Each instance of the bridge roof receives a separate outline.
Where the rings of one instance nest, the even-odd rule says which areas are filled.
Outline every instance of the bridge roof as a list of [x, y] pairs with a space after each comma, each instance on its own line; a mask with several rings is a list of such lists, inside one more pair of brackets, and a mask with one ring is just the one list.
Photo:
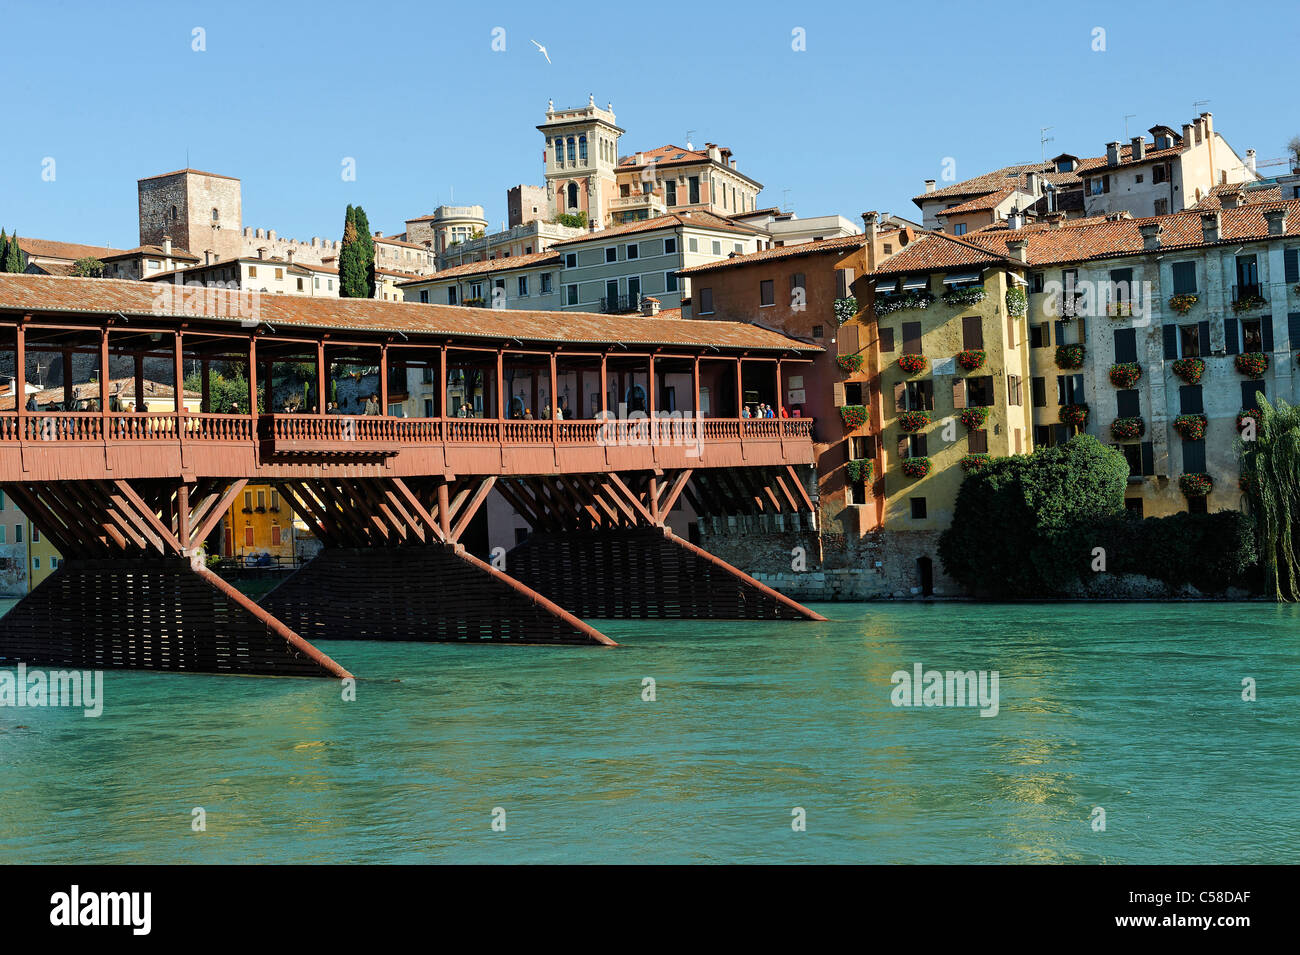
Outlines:
[[[746, 323], [655, 318], [562, 311], [506, 310], [401, 302], [263, 294], [258, 297], [256, 319], [271, 326], [380, 335], [395, 334], [449, 338], [602, 345], [676, 346], [752, 351], [821, 352], [821, 348]], [[0, 274], [0, 312], [29, 314], [122, 315], [155, 319], [178, 319], [239, 325], [244, 317], [224, 311], [214, 289], [125, 280], [63, 277], [25, 274]], [[242, 293], [226, 292], [232, 300]]]

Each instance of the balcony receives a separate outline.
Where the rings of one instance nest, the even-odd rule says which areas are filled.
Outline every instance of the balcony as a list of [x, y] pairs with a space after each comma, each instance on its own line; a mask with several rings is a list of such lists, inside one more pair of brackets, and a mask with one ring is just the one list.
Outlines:
[[640, 311], [641, 294], [637, 293], [633, 295], [621, 295], [613, 297], [602, 297], [600, 311], [606, 314], [626, 314]]
[[610, 202], [610, 214], [615, 217], [621, 217], [630, 213], [637, 213], [644, 210], [647, 218], [652, 218], [666, 213], [667, 207], [662, 190], [656, 189], [648, 193], [644, 193], [617, 197]]
[[1267, 305], [1266, 288], [1256, 282], [1255, 284], [1232, 285], [1232, 307], [1234, 312], [1238, 314], [1263, 308]]

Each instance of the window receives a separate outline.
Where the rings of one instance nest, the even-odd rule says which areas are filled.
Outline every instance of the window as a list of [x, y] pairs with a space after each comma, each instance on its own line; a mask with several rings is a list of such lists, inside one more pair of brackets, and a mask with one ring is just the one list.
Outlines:
[[903, 354], [922, 354], [922, 335], [920, 322], [905, 322], [902, 324]]
[[1259, 396], [1267, 394], [1264, 382], [1260, 380], [1250, 380], [1241, 383], [1242, 409], [1260, 408]]
[[57, 570], [59, 566], [60, 562], [60, 558], [51, 556], [50, 561], [51, 568]]
[[1140, 417], [1140, 392], [1135, 389], [1124, 389], [1116, 391], [1117, 412], [1116, 417], [1123, 418]]
[[276, 280], [283, 280], [284, 272], [283, 268], [277, 267], [275, 270], [275, 276], [274, 276]]
[[879, 347], [881, 352], [893, 352], [895, 348], [894, 339], [894, 330], [891, 328], [880, 328], [878, 333], [879, 335]]
[[700, 202], [700, 181], [698, 176], [692, 176], [688, 178], [688, 192], [689, 198], [688, 200], [690, 204], [695, 204]]
[[928, 443], [926, 434], [912, 434], [904, 436], [903, 442], [905, 453], [900, 456], [905, 457], [924, 457], [928, 456]]
[[713, 240], [711, 246], [713, 255], [721, 255], [721, 240]]
[[902, 398], [905, 406], [897, 410], [923, 410], [930, 411], [934, 410], [933, 381], [929, 379], [906, 381], [903, 392], [897, 396]]
[[304, 279], [300, 277], [296, 279], [297, 291], [304, 291]]
[[677, 239], [675, 236], [669, 236], [664, 239], [664, 254], [676, 254], [678, 250]]
[[982, 429], [968, 432], [968, 452], [972, 454], [977, 454], [988, 453], [988, 431]]
[[713, 294], [711, 288], [704, 288], [700, 290], [700, 314], [709, 314], [713, 313]]
[[1261, 318], [1241, 320], [1240, 324], [1242, 339], [1242, 352], [1258, 352], [1264, 350]]
[[1202, 344], [1200, 340], [1200, 329], [1198, 325], [1185, 325], [1178, 327], [1181, 355], [1183, 357], [1200, 357], [1202, 353]]
[[529, 295], [528, 276], [520, 276], [517, 283], [519, 296], [524, 297]]
[[1196, 266], [1194, 262], [1175, 262], [1172, 266], [1173, 294], [1189, 294], [1197, 292]]
[[1033, 407], [1046, 407], [1045, 382], [1045, 378], [1041, 377], [1035, 377], [1031, 379], [1031, 399]]
[[1030, 326], [1030, 348], [1042, 348], [1049, 347], [1051, 342], [1051, 329], [1049, 323], [1043, 323]]
[[773, 280], [760, 280], [760, 307], [770, 306], [774, 305], [774, 284]]
[[1179, 387], [1179, 405], [1181, 414], [1204, 414], [1204, 404], [1202, 386], [1198, 385], [1185, 385]]
[[587, 137], [581, 134], [578, 138], [579, 153], [578, 154], [580, 159], [584, 161], [588, 159], [587, 150]]
[[1152, 184], [1158, 184], [1166, 181], [1168, 167], [1164, 164], [1157, 164], [1152, 169]]
[[1183, 468], [1184, 473], [1204, 473], [1206, 469], [1206, 444], [1204, 440], [1192, 441], [1183, 440], [1182, 444]]
[[571, 305], [577, 305], [579, 301], [578, 288], [578, 284], [571, 284], [566, 287], [566, 304]]
[[1088, 195], [1095, 196], [1099, 196], [1110, 192], [1110, 186], [1109, 175], [1104, 175], [1097, 178], [1089, 178], [1085, 179], [1085, 188]]
[[257, 278], [257, 266], [249, 266], [249, 270], [248, 270], [250, 278]]
[[246, 512], [251, 512], [252, 508], [252, 491], [244, 491], [244, 500], [243, 507]]
[[968, 226], [966, 222], [957, 222], [953, 228], [953, 234], [957, 236], [966, 234]]
[[2, 490], [0, 490], [0, 511], [4, 511], [6, 501], [5, 492]]
[[968, 316], [962, 318], [963, 349], [970, 350], [984, 348], [984, 341], [982, 329], [982, 322], [980, 316]]
[[1132, 296], [1133, 272], [1131, 268], [1109, 270], [1109, 283], [1110, 303], [1117, 304], [1131, 304]]
[[569, 183], [567, 187], [567, 193], [568, 205], [570, 209], [578, 209], [578, 187], [576, 183]]
[[552, 292], [552, 273], [543, 273], [540, 277], [540, 290], [541, 294], [548, 294]]
[[450, 286], [448, 289], [448, 304], [453, 305], [457, 305], [458, 294], [458, 290], [456, 286]]
[[676, 180], [670, 177], [665, 182], [665, 197], [666, 205], [670, 207], [675, 206], [677, 202], [676, 187]]
[[246, 526], [244, 530], [244, 546], [249, 547], [254, 547], [254, 532], [252, 526]]
[[1187, 499], [1189, 514], [1203, 514], [1208, 513], [1208, 501], [1207, 497], [1201, 496], [1193, 497]]
[[1139, 497], [1127, 497], [1124, 502], [1126, 513], [1131, 517], [1138, 519], [1143, 518], [1143, 500]]
[[567, 139], [567, 157], [569, 162], [574, 162], [576, 158], [576, 148], [575, 137], [569, 136]]
[[814, 325], [812, 328], [812, 337], [817, 338], [824, 338], [824, 326], [820, 325]]
[[33, 525], [32, 532], [32, 542], [35, 543], [40, 541], [40, 533], [39, 528]]
[[863, 382], [845, 382], [845, 403], [851, 405], [865, 405], [863, 386]]
[[635, 244], [627, 244], [625, 254], [626, 259], [630, 260], [639, 259], [639, 245]]
[[744, 254], [744, 248], [743, 243], [733, 243], [733, 252], [737, 254]]
[[33, 557], [32, 561], [33, 569], [38, 570], [41, 568], [41, 557]]
[[670, 292], [674, 292], [678, 290], [678, 279], [675, 272], [665, 272], [665, 291]]
[[617, 262], [617, 247], [610, 247], [605, 249], [605, 263], [613, 263]]
[[565, 268], [577, 268], [577, 257], [576, 253], [567, 253], [565, 256], [565, 263], [564, 261]]
[[7, 526], [3, 525], [0, 525], [0, 544], [7, 544]]
[[1018, 406], [1022, 405], [1022, 380], [1019, 376], [1007, 375], [1008, 393], [1008, 404], [1014, 406]]
[[214, 223], [219, 221], [219, 213], [218, 209], [214, 207], [211, 211], [211, 219]]
[[1133, 363], [1137, 361], [1136, 328], [1128, 327], [1114, 330], [1113, 334], [1116, 363]]
[[910, 499], [911, 513], [911, 517], [918, 520], [925, 519], [927, 515], [926, 497], [914, 497]]
[[1159, 198], [1159, 199], [1154, 200], [1154, 215], [1164, 215], [1168, 214], [1168, 199]]
[[634, 305], [639, 304], [641, 291], [641, 281], [639, 276], [635, 276], [627, 278], [627, 291], [630, 304]]
[[992, 376], [979, 376], [965, 379], [966, 387], [966, 402], [968, 407], [991, 407], [994, 403], [994, 389]]
[[1084, 391], [1084, 375], [1065, 375], [1057, 376], [1058, 396], [1057, 394], [1057, 404], [1080, 404], [1085, 402]]
[[691, 252], [698, 252], [698, 239], [694, 237], [690, 237], [688, 241], [688, 250]]

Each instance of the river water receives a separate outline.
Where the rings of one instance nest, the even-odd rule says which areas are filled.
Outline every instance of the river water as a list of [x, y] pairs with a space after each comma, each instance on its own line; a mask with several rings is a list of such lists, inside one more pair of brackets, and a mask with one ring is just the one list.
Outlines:
[[[1077, 862], [1178, 863], [1296, 862], [1300, 857], [1300, 608], [1257, 604], [906, 604], [817, 604], [829, 623], [592, 621], [622, 645], [603, 649], [320, 642], [321, 648], [361, 677], [350, 703], [334, 681], [108, 672], [100, 718], [69, 709], [0, 708], [0, 861], [9, 862]], [[890, 674], [923, 668], [998, 671], [999, 709], [992, 718], [971, 707], [895, 707]], [[1257, 681], [1256, 701], [1241, 699], [1246, 677]], [[204, 810], [205, 831], [193, 829], [194, 809]]]

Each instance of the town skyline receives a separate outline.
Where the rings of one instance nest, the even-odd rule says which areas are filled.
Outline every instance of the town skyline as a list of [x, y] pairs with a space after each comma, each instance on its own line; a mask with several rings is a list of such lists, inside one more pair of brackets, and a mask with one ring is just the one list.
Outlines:
[[[700, 53], [700, 72], [661, 74], [649, 48], [614, 50], [591, 41], [606, 25], [568, 24], [569, 36], [553, 37], [556, 26], [507, 8], [479, 16], [457, 11], [409, 12], [409, 29], [372, 28], [408, 53], [419, 36], [437, 35], [440, 68], [466, 78], [491, 69], [492, 83], [456, 82], [459, 106], [449, 109], [422, 70], [403, 71], [381, 41], [349, 71], [336, 69], [349, 32], [328, 16], [307, 26], [262, 16], [260, 30], [277, 38], [275, 70], [260, 67], [258, 32], [202, 22], [202, 14], [162, 9], [130, 27], [85, 14], [92, 29], [22, 44], [0, 38], [0, 50], [24, 78], [43, 68], [45, 82], [20, 81], [23, 93], [11, 116], [14, 146], [0, 153], [0, 224], [21, 234], [127, 248], [135, 246], [136, 179], [181, 168], [196, 168], [241, 179], [249, 212], [245, 225], [299, 237], [338, 237], [344, 205], [363, 204], [374, 229], [397, 234], [404, 220], [446, 204], [483, 205], [491, 232], [506, 219], [505, 188], [542, 181], [542, 136], [536, 129], [551, 98], [557, 108], [611, 102], [625, 130], [621, 152], [710, 141], [732, 149], [741, 169], [764, 184], [759, 205], [787, 207], [802, 216], [837, 213], [853, 219], [866, 208], [912, 217], [924, 178], [948, 181], [1062, 151], [1099, 156], [1107, 143], [1160, 124], [1178, 125], [1207, 109], [1238, 149], [1256, 148], [1261, 162], [1281, 157], [1291, 132], [1279, 123], [1283, 91], [1258, 90], [1225, 98], [1226, 77], [1201, 60], [1171, 55], [1160, 89], [1133, 89], [1149, 73], [1150, 51], [1135, 39], [1153, 14], [1104, 5], [1089, 12], [1100, 27], [1053, 13], [1044, 18], [1054, 53], [1020, 50], [1025, 69], [1037, 64], [1073, 78], [1071, 83], [1002, 88], [954, 81], [954, 71], [919, 66], [912, 50], [883, 46], [862, 68], [891, 78], [863, 94], [808, 94], [853, 66], [858, 35], [837, 25], [839, 14], [796, 15], [770, 8], [707, 41], [711, 14], [700, 15], [699, 32], [676, 46], [680, 58]], [[149, 92], [144, 103], [79, 109], [76, 123], [51, 107], [88, 86], [104, 45], [139, 54], [113, 66]], [[999, 42], [994, 27], [947, 5], [937, 5], [926, 36], [963, 38], [971, 50]], [[798, 82], [733, 81], [751, 69], [762, 52]], [[1172, 50], [1190, 49], [1199, 28], [1194, 17], [1160, 27]], [[194, 103], [218, 104], [228, 95], [230, 124], [215, 109], [204, 124], [190, 119]], [[890, 11], [871, 14], [871, 24], [905, 28], [907, 21]], [[1260, 57], [1285, 42], [1280, 33], [1258, 39]], [[177, 82], [174, 89], [153, 83], [160, 67]], [[284, 110], [240, 107], [283, 99]], [[342, 167], [355, 159], [356, 181], [343, 181]], [[33, 14], [19, 9], [10, 14], [17, 25]], [[547, 45], [549, 64], [531, 40]], [[149, 133], [135, 125], [142, 110]], [[222, 85], [196, 99], [195, 90]]]

